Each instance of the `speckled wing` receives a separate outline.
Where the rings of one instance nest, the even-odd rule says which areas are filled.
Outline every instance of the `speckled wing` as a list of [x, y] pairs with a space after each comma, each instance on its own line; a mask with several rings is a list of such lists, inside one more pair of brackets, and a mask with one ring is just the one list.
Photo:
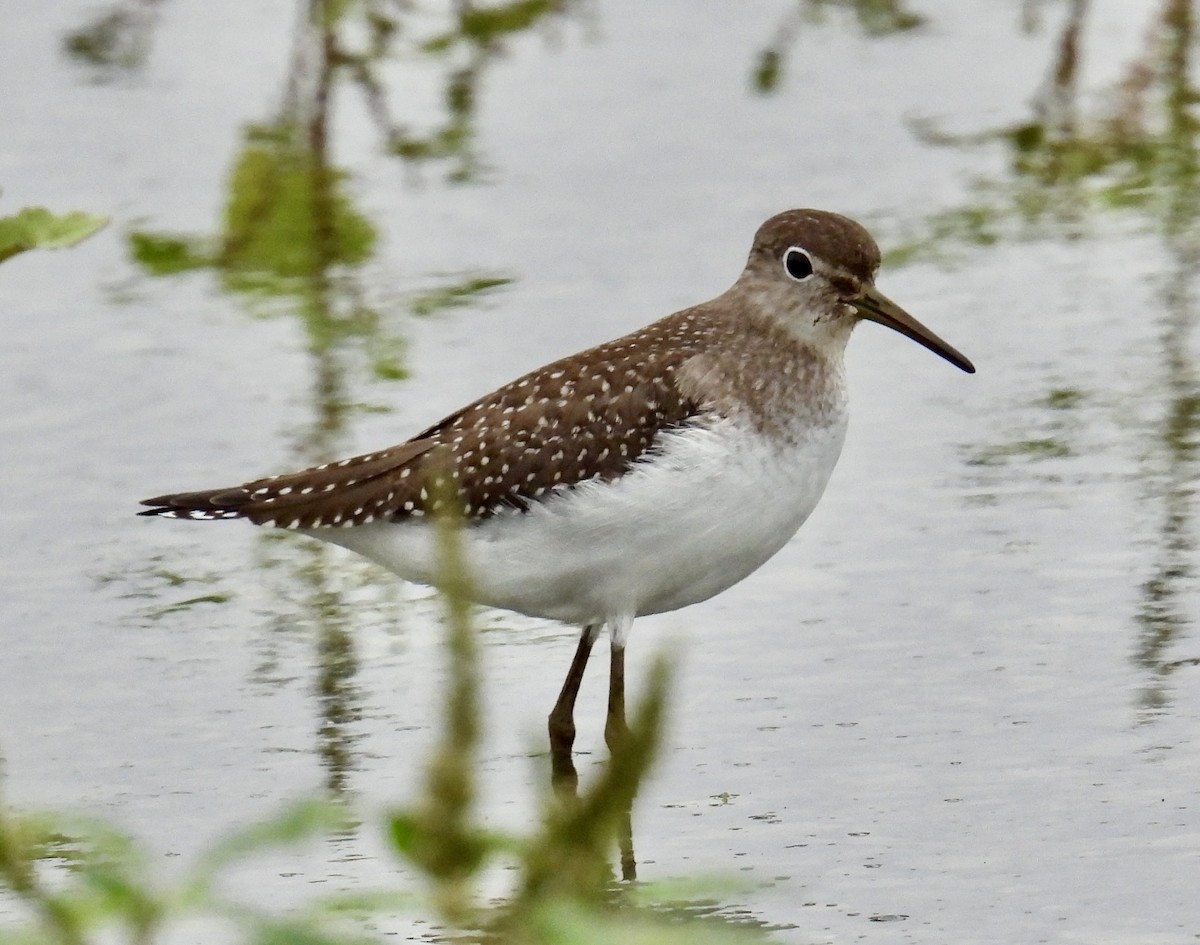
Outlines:
[[[634, 334], [553, 363], [520, 378], [473, 403], [399, 446], [333, 463], [225, 489], [161, 496], [142, 502], [152, 507], [139, 514], [203, 520], [243, 517], [257, 524], [299, 529], [333, 527], [421, 517], [436, 507], [435, 495], [456, 494], [468, 519], [485, 519], [504, 509], [524, 509], [548, 494], [591, 480], [616, 480], [649, 450], [662, 432], [683, 425], [698, 414], [700, 403], [681, 392], [674, 374], [696, 348], [680, 341], [680, 327], [672, 327], [674, 315]], [[434, 488], [435, 477], [447, 476], [451, 487]], [[660, 344], [668, 334], [675, 345]]]
[[143, 500], [141, 504], [151, 507], [139, 515], [202, 520], [244, 518], [259, 524], [278, 524], [282, 527], [311, 527], [317, 524], [339, 525], [363, 503], [372, 499], [386, 481], [408, 482], [421, 467], [421, 458], [437, 444], [433, 441], [415, 439], [391, 448], [296, 472], [262, 479], [223, 489], [165, 495]]

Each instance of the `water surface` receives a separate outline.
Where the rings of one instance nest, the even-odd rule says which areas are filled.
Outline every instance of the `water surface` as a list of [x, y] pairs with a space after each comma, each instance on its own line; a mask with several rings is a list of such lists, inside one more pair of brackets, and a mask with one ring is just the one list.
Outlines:
[[[6, 11], [0, 174], [5, 209], [40, 203], [112, 214], [108, 231], [71, 252], [23, 256], [0, 270], [3, 495], [0, 742], [10, 803], [94, 810], [135, 832], [169, 869], [231, 824], [267, 815], [289, 796], [332, 787], [371, 807], [410, 795], [432, 737], [441, 662], [437, 602], [343, 553], [237, 526], [191, 526], [133, 518], [136, 499], [170, 489], [213, 486], [394, 442], [518, 373], [720, 292], [737, 276], [757, 223], [786, 206], [819, 206], [859, 217], [904, 258], [884, 267], [880, 287], [974, 359], [980, 373], [968, 378], [900, 337], [867, 324], [851, 342], [852, 430], [826, 497], [799, 537], [757, 574], [712, 602], [637, 623], [629, 654], [635, 692], [651, 653], [665, 646], [679, 657], [666, 747], [634, 815], [641, 876], [739, 875], [748, 885], [718, 902], [727, 915], [775, 926], [782, 941], [1187, 942], [1199, 936], [1200, 768], [1194, 479], [1196, 434], [1195, 235], [1186, 200], [1188, 140], [1175, 138], [1176, 172], [1151, 172], [1135, 200], [1074, 195], [991, 131], [1030, 126], [1040, 85], [1060, 53], [1070, 5], [921, 3], [921, 27], [872, 36], [845, 10], [794, 28], [772, 93], [753, 91], [754, 64], [790, 21], [789, 4], [595, 3], [514, 38], [478, 68], [475, 111], [447, 117], [439, 96], [454, 62], [387, 66], [392, 116], [415, 135], [465, 127], [470, 147], [408, 164], [383, 154], [386, 139], [355, 89], [338, 88], [327, 153], [344, 206], [329, 286], [294, 280], [276, 260], [267, 280], [244, 253], [170, 277], [131, 250], [131, 234], [229, 237], [235, 168], [250, 173], [261, 138], [288, 110], [295, 9], [272, 2], [159, 5], [141, 59], [126, 69], [94, 68], [62, 55], [63, 39], [97, 14], [92, 4], [31, 5]], [[574, 632], [508, 614], [482, 614], [488, 720], [481, 768], [488, 822], [526, 829], [545, 781], [544, 722], [574, 647]], [[1122, 79], [1166, 4], [1095, 2], [1083, 27], [1077, 82], [1081, 137], [1105, 115], [1103, 92]], [[364, 831], [300, 862], [268, 862], [248, 879], [281, 896], [392, 879], [379, 839]], [[583, 769], [603, 757], [603, 660], [595, 661], [578, 709]], [[919, 118], [978, 143], [932, 143]], [[1037, 194], [1073, 212], [1029, 210]]]

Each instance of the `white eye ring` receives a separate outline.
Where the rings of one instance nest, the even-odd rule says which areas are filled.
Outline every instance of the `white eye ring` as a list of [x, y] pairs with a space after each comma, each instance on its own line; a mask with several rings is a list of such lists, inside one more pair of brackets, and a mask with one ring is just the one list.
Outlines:
[[788, 246], [784, 252], [784, 270], [789, 278], [797, 282], [803, 282], [812, 275], [812, 260], [807, 249], [799, 246]]
[[783, 253], [782, 260], [784, 268], [788, 276], [795, 281], [800, 282], [804, 281], [813, 275], [814, 269], [812, 261], [807, 251], [798, 246], [791, 246]]

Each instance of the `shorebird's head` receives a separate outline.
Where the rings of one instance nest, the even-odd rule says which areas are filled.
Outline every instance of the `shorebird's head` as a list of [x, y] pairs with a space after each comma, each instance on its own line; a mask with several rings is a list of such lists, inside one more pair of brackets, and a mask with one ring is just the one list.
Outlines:
[[864, 319], [882, 324], [912, 339], [970, 374], [976, 370], [967, 358], [885, 296], [874, 286], [874, 277], [881, 260], [879, 248], [865, 228], [849, 218], [830, 212], [808, 209], [788, 210], [767, 220], [757, 232], [745, 270], [735, 287], [760, 299], [774, 313], [784, 315], [796, 330], [815, 337], [840, 338], [842, 345], [856, 321]]

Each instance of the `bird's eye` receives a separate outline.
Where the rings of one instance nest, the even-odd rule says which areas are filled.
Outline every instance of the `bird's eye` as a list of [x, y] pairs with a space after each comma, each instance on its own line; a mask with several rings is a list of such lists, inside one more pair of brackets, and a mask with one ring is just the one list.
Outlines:
[[790, 277], [797, 281], [803, 281], [812, 275], [814, 270], [811, 259], [806, 251], [798, 247], [793, 246], [788, 248], [783, 255], [783, 261], [785, 269]]

